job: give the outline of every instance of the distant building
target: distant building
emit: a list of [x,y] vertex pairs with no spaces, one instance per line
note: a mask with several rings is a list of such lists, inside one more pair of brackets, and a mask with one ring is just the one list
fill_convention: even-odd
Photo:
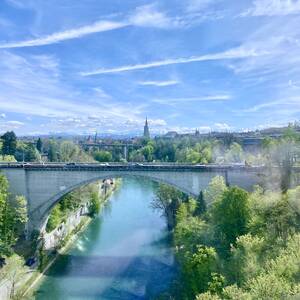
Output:
[[196,129],[195,132],[195,136],[198,136],[196,137],[200,136],[200,133],[198,129]]
[[144,135],[143,133],[144,138],[149,139],[150,137],[150,133],[148,123],[147,116],[146,119],[144,127]]
[[171,131],[167,132],[164,136],[166,138],[176,138],[178,135],[179,134],[175,131]]

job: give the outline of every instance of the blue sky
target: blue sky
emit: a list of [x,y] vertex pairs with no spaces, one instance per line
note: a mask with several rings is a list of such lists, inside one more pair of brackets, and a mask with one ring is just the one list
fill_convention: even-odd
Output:
[[0,132],[13,129],[19,134],[40,134],[52,132],[85,133],[136,133],[141,132],[145,117],[149,119],[152,132],[161,133],[171,130],[186,132],[199,128],[201,132],[216,130],[228,131],[254,129],[283,124],[300,119],[300,0],[164,0],[157,1],[117,0],[0,0]]

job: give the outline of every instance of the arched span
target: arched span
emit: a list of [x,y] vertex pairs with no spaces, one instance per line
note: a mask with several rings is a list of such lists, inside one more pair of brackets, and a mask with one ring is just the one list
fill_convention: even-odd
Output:
[[194,197],[198,196],[200,191],[206,188],[213,177],[220,175],[225,177],[227,184],[239,186],[247,190],[251,190],[253,185],[260,184],[264,178],[268,178],[265,168],[258,167],[236,166],[219,166],[215,165],[211,166],[170,164],[114,164],[110,165],[92,164],[62,164],[26,164],[0,165],[0,169],[6,176],[10,183],[10,192],[14,195],[25,195],[28,201],[29,221],[29,231],[40,228],[42,221],[52,208],[62,196],[80,186],[100,179],[122,177],[130,175],[144,177],[151,180],[168,184]]
[[143,178],[152,181],[169,185],[173,187],[190,196],[196,196],[191,194],[188,190],[177,185],[165,179],[157,178],[145,175],[139,175],[129,174],[131,175],[117,174],[116,172],[115,176],[104,176],[102,175],[95,178],[89,179],[76,184],[70,186],[59,192],[53,196],[45,203],[36,208],[32,213],[33,216],[36,212],[40,212],[45,205],[48,207],[44,210],[44,214],[41,218],[40,226],[39,230],[44,227],[46,223],[52,209],[58,204],[62,197],[71,192],[79,188],[100,180],[112,178],[117,178],[132,177]]

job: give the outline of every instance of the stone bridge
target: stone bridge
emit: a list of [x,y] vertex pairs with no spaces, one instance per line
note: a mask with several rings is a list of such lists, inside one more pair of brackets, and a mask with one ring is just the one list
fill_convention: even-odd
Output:
[[203,165],[171,164],[140,164],[136,163],[120,164],[112,164],[105,163],[101,164],[67,163],[50,163],[44,164],[30,163],[7,163],[5,164],[0,164],[0,170],[8,179],[10,186],[10,192],[14,195],[24,195],[27,199],[28,203],[29,221],[29,231],[36,229],[40,229],[46,221],[50,211],[63,195],[81,186],[101,179],[122,177],[127,176],[137,176],[147,178],[151,180],[171,185],[186,193],[195,197],[199,195],[200,191],[206,188],[213,177],[220,175],[224,177],[228,185],[237,185],[247,190],[251,190],[253,185],[262,183],[267,175],[265,167],[254,167],[238,165]]

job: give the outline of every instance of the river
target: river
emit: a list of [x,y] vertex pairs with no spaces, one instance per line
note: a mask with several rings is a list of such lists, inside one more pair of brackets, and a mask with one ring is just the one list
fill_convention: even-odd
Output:
[[54,300],[85,299],[153,299],[162,292],[167,290],[175,276],[176,270],[173,253],[171,248],[165,220],[158,211],[153,211],[150,204],[154,196],[156,185],[148,180],[125,178],[119,190],[115,191],[110,200],[101,212],[78,237],[68,252],[60,256],[54,265],[50,268],[35,294],[35,299],[43,300],[48,299]]

